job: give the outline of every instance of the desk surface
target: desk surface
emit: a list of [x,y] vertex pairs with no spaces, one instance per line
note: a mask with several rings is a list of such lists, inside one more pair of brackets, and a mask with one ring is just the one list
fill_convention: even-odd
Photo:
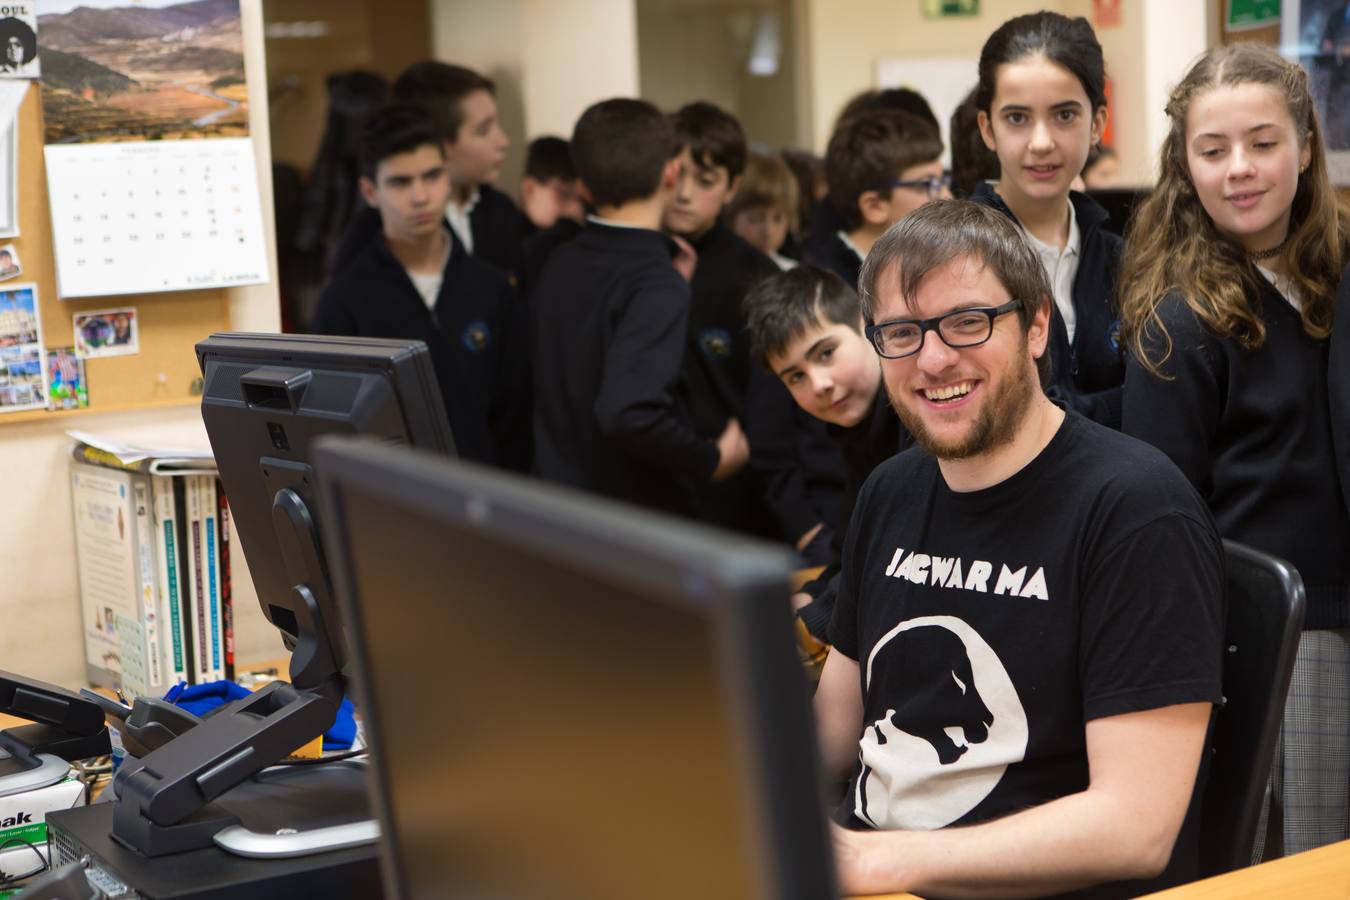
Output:
[[[1241,900],[1260,898],[1286,897],[1301,900],[1350,900],[1350,840],[1149,895],[1150,900]],[[889,894],[852,898],[856,900],[916,900],[912,894]]]
[[1350,841],[1343,842],[1185,885],[1148,896],[1162,900],[1197,900],[1284,897],[1296,897],[1300,900],[1350,900]]

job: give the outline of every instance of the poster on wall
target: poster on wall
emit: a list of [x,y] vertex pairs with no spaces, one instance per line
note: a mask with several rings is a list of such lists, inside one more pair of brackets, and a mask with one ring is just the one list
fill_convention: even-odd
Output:
[[6,2],[0,5],[0,78],[23,79],[38,78],[41,74],[37,28],[38,9],[35,0],[27,2]]
[[1350,186],[1350,0],[1285,0],[1281,9],[1281,47],[1284,54],[1301,64],[1308,71],[1310,86],[1323,132],[1332,179],[1338,186]]
[[45,408],[47,404],[44,377],[41,328],[38,312],[36,284],[15,284],[0,290],[0,413]]
[[248,129],[248,105],[238,0],[42,0],[39,18],[45,57],[42,89],[48,181],[59,294],[66,298],[232,286],[267,281],[268,275],[255,161]]

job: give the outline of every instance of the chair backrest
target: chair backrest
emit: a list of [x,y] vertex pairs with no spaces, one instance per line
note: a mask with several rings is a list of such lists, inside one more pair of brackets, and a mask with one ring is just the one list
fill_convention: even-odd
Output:
[[1279,559],[1236,542],[1225,540],[1227,603],[1223,684],[1224,703],[1215,720],[1209,774],[1201,806],[1200,875],[1206,877],[1250,865],[1254,836],[1272,763],[1305,615],[1305,592],[1302,578],[1294,567]]

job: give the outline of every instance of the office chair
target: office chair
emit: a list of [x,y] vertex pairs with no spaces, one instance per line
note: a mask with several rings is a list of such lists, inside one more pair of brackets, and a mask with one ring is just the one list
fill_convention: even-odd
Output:
[[1228,600],[1222,685],[1224,702],[1217,715],[1212,742],[1209,779],[1204,791],[1201,810],[1200,877],[1207,877],[1250,865],[1257,824],[1270,772],[1305,615],[1305,589],[1298,571],[1282,560],[1233,541],[1224,540]]

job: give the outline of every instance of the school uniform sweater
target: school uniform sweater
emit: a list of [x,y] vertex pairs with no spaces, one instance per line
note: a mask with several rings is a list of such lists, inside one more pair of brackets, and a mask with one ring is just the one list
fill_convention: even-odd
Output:
[[[1116,428],[1120,427],[1121,386],[1124,376],[1124,359],[1118,343],[1119,321],[1114,292],[1124,241],[1104,227],[1110,217],[1105,209],[1085,194],[1071,191],[1070,197],[1081,235],[1080,258],[1071,293],[1077,321],[1072,343],[1059,309],[1053,303],[1049,350],[1051,355],[1051,382],[1046,394],[1095,421]],[[989,182],[979,184],[970,199],[1001,211],[1015,222],[1017,218]]]
[[[1350,626],[1350,518],[1343,502],[1334,441],[1328,382],[1328,341],[1311,339],[1302,328],[1298,312],[1260,275],[1255,306],[1267,330],[1262,346],[1249,352],[1232,339],[1221,339],[1204,327],[1177,292],[1168,294],[1158,313],[1174,345],[1161,370],[1172,380],[1159,379],[1130,356],[1124,385],[1123,430],[1162,449],[1196,487],[1212,511],[1221,535],[1292,562],[1304,579],[1308,602],[1305,629]],[[1165,346],[1160,334],[1150,342],[1156,351]]]
[[[480,189],[480,199],[469,215],[473,244],[472,256],[491,264],[504,273],[513,274],[519,258],[528,220],[507,194],[484,184]],[[378,211],[368,206],[364,207],[352,218],[342,236],[332,264],[332,274],[342,271],[383,229]],[[456,252],[465,253],[467,249],[456,239]]]
[[390,252],[383,236],[377,234],[322,291],[311,328],[315,333],[367,337],[419,339],[428,345],[459,456],[523,471],[529,468],[528,381],[523,378],[518,363],[524,348],[521,328],[516,319],[517,300],[504,275],[488,264],[461,253],[449,253],[436,301],[430,309],[400,262]]
[[[765,444],[765,435],[791,434],[790,397],[784,397],[785,389],[761,373],[754,373],[749,357],[742,300],[757,282],[780,271],[771,260],[719,221],[691,244],[698,258],[691,282],[691,302],[688,331],[689,339],[681,375],[681,392],[690,412],[696,433],[715,440],[732,417],[740,420],[754,456],[756,443]],[[765,502],[757,467],[748,466],[730,478],[696,486],[697,515],[704,521],[771,539],[784,538]],[[786,459],[774,456],[774,464],[788,464]]]
[[530,225],[529,220],[508,195],[489,185],[480,185],[479,199],[469,214],[470,228],[473,244],[471,254],[496,266],[504,272],[514,274],[520,258],[522,244]]
[[832,545],[834,561],[815,579],[803,586],[802,590],[814,599],[798,613],[809,632],[820,641],[828,641],[828,630],[834,607],[835,596],[833,582],[840,570],[845,532],[863,484],[876,467],[914,442],[892,407],[884,385],[878,387],[869,415],[856,425],[848,428],[832,424],[826,426],[827,433],[840,449],[845,464],[846,480],[840,511],[841,526],[836,529]]
[[833,231],[826,233],[813,233],[803,249],[804,262],[828,270],[840,276],[852,289],[857,290],[859,277],[863,261],[855,250],[841,239],[837,231]]
[[555,224],[545,229],[535,229],[527,235],[522,243],[519,261],[515,269],[517,280],[517,290],[522,298],[527,298],[537,282],[551,254],[557,247],[574,239],[582,230],[582,224],[568,218],[560,218]]
[[688,340],[689,286],[671,264],[675,243],[655,230],[612,226],[589,220],[575,239],[554,249],[531,295],[536,472],[547,479],[670,512],[691,513],[693,483],[709,480],[720,460],[714,441],[697,435],[675,393]]

